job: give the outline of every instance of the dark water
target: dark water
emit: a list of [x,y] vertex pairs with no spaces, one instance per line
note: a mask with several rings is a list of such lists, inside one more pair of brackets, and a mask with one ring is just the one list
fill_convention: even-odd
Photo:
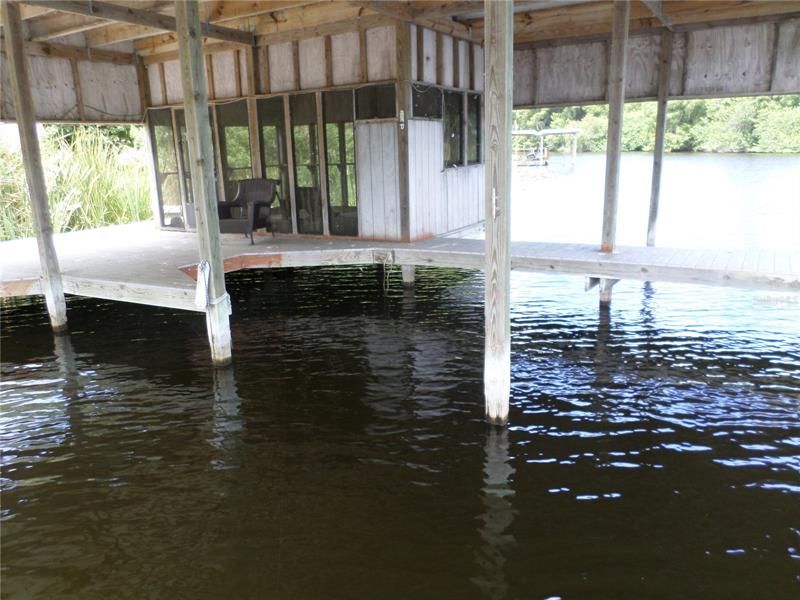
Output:
[[384,294],[372,268],[237,273],[229,279],[234,302],[235,370],[211,372],[202,316],[119,303],[73,298],[69,304],[71,337],[52,339],[41,302],[3,302],[2,307],[2,595],[9,598],[800,598],[800,326],[798,296],[626,282],[617,285],[610,314],[598,314],[596,293],[583,294],[581,279],[513,274],[513,404],[508,430],[488,428],[482,421],[482,277],[474,273],[421,269],[415,293],[402,292],[395,272]]

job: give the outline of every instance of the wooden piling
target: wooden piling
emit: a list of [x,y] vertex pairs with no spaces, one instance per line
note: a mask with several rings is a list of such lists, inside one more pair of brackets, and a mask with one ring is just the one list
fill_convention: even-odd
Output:
[[486,237],[485,292],[485,359],[484,386],[486,417],[490,423],[503,424],[508,420],[510,387],[510,254],[511,148],[512,93],[513,89],[513,4],[509,1],[485,0],[485,138],[487,145],[485,168]]
[[621,0],[613,3],[613,26],[609,62],[608,91],[609,111],[607,145],[604,207],[602,229],[601,252],[613,252],[615,244],[618,198],[619,175],[621,156],[621,143],[625,94],[625,78],[630,6],[629,0]]
[[648,220],[647,237],[647,246],[654,246],[659,204],[666,125],[673,42],[673,33],[669,30],[664,30],[661,36],[661,42],[659,69],[655,143],[654,148],[650,203]]
[[6,55],[9,67],[10,82],[13,90],[17,123],[19,131],[22,155],[28,187],[42,275],[41,282],[52,329],[58,334],[67,330],[66,306],[59,264],[53,240],[53,230],[41,157],[36,128],[36,118],[24,50],[20,5],[6,0],[0,0],[0,12],[4,25]]
[[212,359],[215,366],[224,366],[231,363],[232,351],[229,317],[230,313],[230,301],[226,292],[219,234],[216,187],[210,122],[209,124],[207,88],[204,60],[200,34],[199,6],[197,2],[185,2],[180,0],[175,3],[175,11],[186,121],[192,187],[196,212],[200,259],[208,262],[210,270],[206,319]]
[[401,269],[403,285],[408,288],[414,287],[415,283],[415,265],[402,265]]

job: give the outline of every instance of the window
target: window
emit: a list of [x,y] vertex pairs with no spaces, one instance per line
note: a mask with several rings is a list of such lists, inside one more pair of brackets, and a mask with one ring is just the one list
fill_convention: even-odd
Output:
[[481,163],[481,130],[482,126],[481,117],[481,96],[477,94],[467,94],[467,160],[468,164]]
[[295,175],[295,196],[298,232],[304,234],[323,234],[321,199],[319,177],[319,157],[317,133],[316,102],[315,93],[295,95],[290,97],[290,106]]
[[413,116],[425,118],[442,119],[442,94],[440,89],[433,86],[427,86],[416,84],[412,84],[412,93]]
[[444,142],[444,164],[446,168],[463,164],[463,93],[446,91],[444,94],[444,118],[443,122]]
[[169,226],[184,227],[183,215],[177,159],[173,131],[172,114],[169,108],[155,110],[149,110],[148,117],[153,148],[159,198],[161,209],[161,220],[162,226]]
[[363,87],[356,90],[356,111],[358,120],[388,118],[394,118],[396,115],[396,97],[394,85],[377,85]]
[[332,235],[358,236],[358,218],[356,176],[353,101],[353,93],[349,90],[323,93],[323,108],[325,127],[325,149],[327,162],[329,226]]
[[[184,184],[183,188],[185,197],[185,202],[189,203],[193,203],[193,193],[191,181],[190,165],[186,124],[184,109],[175,109],[175,119],[178,132],[177,140],[178,142],[178,158],[181,162],[184,180]],[[213,107],[209,106],[209,122],[212,129],[212,144],[214,159],[214,164],[211,169],[214,174],[216,170],[216,160],[218,152],[213,134]],[[195,210],[192,206],[186,210]]]
[[291,233],[292,229],[289,181],[288,158],[286,148],[286,139],[283,98],[278,97],[257,100],[257,107],[259,126],[259,139],[264,177],[278,182],[277,187],[278,197],[272,206],[272,222],[274,231]]
[[240,180],[252,178],[252,161],[250,149],[249,123],[247,105],[245,100],[235,102],[216,105],[216,111],[225,199],[229,201],[235,197]]

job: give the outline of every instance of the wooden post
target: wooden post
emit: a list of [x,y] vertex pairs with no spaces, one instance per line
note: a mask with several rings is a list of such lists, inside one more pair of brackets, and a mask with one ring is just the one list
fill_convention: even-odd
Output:
[[196,212],[198,237],[201,260],[207,261],[210,269],[206,314],[207,328],[214,366],[223,366],[230,364],[232,355],[230,324],[230,301],[226,292],[220,243],[216,185],[214,179],[214,163],[204,62],[200,34],[199,4],[195,1],[189,2],[177,0],[175,4],[181,71],[190,162],[192,166],[190,170]]
[[496,424],[504,424],[508,419],[510,387],[510,235],[511,175],[511,131],[513,76],[513,6],[511,1],[485,0],[485,93],[486,115],[484,135],[487,145],[485,168],[486,237],[485,292],[485,356],[484,389],[487,421]]
[[402,265],[401,267],[402,279],[404,287],[414,287],[415,281],[415,265]]
[[604,206],[602,230],[601,252],[609,253],[614,251],[617,215],[619,175],[621,156],[621,144],[625,90],[625,76],[630,5],[629,0],[621,0],[613,3],[613,26],[609,62],[608,89],[609,111]]
[[17,123],[19,131],[23,161],[28,186],[42,274],[42,287],[53,332],[61,333],[67,330],[66,306],[58,260],[53,240],[53,231],[46,187],[36,128],[36,119],[24,51],[24,42],[19,4],[0,0],[0,12],[5,32],[5,50],[8,63],[11,86],[13,90]]
[[650,204],[649,211],[647,235],[647,246],[655,246],[655,236],[658,214],[666,125],[673,41],[673,32],[665,29],[661,36],[661,45],[659,70],[655,144],[654,149]]
[[403,22],[398,22],[395,26],[396,46],[397,84],[398,150],[399,193],[400,209],[401,239],[406,242],[411,240],[410,221],[409,163],[408,132],[408,120],[411,115],[411,36],[410,24]]

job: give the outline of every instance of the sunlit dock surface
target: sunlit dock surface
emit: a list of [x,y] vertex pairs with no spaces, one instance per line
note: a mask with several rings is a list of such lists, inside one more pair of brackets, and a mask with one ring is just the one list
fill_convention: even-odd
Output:
[[[139,223],[56,235],[55,239],[65,291],[70,294],[195,311],[193,269],[199,259],[195,233],[158,230],[152,223]],[[800,254],[758,251],[697,250],[637,247],[620,247],[611,255],[599,253],[596,245],[530,242],[513,242],[512,247],[512,269],[544,273],[747,288],[757,290],[800,292]],[[250,268],[302,267],[375,264],[429,266],[482,269],[484,262],[484,243],[482,239],[435,238],[415,243],[257,236],[254,245],[240,235],[222,235],[222,247],[226,272]],[[40,294],[40,269],[35,239],[0,242],[0,298]]]

